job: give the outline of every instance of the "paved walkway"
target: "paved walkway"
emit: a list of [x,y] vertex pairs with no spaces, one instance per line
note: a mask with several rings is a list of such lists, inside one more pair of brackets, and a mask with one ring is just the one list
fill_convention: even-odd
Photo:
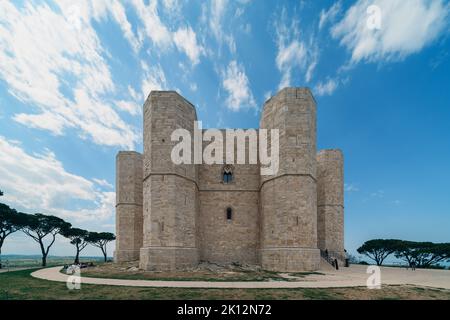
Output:
[[[169,281],[135,280],[96,278],[82,277],[81,283],[86,284],[109,285],[139,287],[165,287],[188,288],[314,288],[351,287],[366,286],[367,278],[371,275],[366,273],[367,267],[359,265],[353,265],[349,268],[343,268],[338,271],[321,271],[325,275],[309,275],[296,281],[284,281],[236,282],[187,281]],[[450,289],[450,270],[435,270],[429,269],[412,271],[401,268],[381,267],[381,281],[382,285],[411,285]],[[53,267],[36,271],[31,274],[33,277],[53,281],[62,282],[66,282],[69,276],[61,273],[62,267]]]

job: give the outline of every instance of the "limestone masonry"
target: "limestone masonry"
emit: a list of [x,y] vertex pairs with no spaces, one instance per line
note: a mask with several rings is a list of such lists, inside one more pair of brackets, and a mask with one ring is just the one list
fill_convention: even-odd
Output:
[[343,157],[341,150],[316,150],[316,103],[308,88],[286,88],[265,102],[259,128],[270,129],[279,129],[279,170],[276,175],[266,176],[260,175],[260,164],[209,165],[205,164],[174,164],[171,160],[171,151],[176,142],[171,141],[171,133],[178,128],[188,129],[193,137],[194,123],[197,119],[195,107],[175,91],[152,91],[144,105],[144,153],[130,152],[119,152],[116,161],[116,262],[139,260],[143,270],[171,270],[196,266],[201,261],[223,264],[237,263],[258,265],[267,270],[291,272],[320,269],[321,251],[342,262],[344,254]]

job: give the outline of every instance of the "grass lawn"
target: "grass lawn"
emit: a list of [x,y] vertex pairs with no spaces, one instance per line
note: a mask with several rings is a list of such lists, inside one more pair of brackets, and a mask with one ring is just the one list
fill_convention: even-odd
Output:
[[185,300],[194,299],[284,299],[304,300],[317,299],[441,299],[450,300],[450,290],[433,289],[408,286],[386,286],[379,290],[371,290],[364,288],[304,289],[192,289],[170,288],[139,288],[82,284],[81,290],[67,290],[65,283],[61,283],[32,278],[30,274],[33,270],[23,270],[0,273],[0,299],[45,299],[49,300],[62,299],[177,299]]

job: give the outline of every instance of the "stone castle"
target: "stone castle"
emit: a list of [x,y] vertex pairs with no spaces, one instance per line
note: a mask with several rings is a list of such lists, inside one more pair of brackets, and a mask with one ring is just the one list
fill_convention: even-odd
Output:
[[171,270],[196,266],[201,261],[223,264],[235,263],[257,265],[266,270],[294,272],[320,269],[324,252],[342,261],[344,253],[343,157],[341,150],[316,150],[316,101],[308,88],[286,88],[265,102],[260,122],[260,128],[279,129],[279,169],[276,175],[268,176],[260,175],[260,164],[238,164],[228,165],[186,164],[176,165],[171,160],[171,151],[176,142],[171,141],[171,133],[177,128],[184,128],[192,133],[197,119],[195,107],[175,91],[152,91],[144,105],[144,153],[130,152],[119,152],[117,156],[116,197],[116,239],[115,261],[119,262],[139,260],[140,268],[146,270]]

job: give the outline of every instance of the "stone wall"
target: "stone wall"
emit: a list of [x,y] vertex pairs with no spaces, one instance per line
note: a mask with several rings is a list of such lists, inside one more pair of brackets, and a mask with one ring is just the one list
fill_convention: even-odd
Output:
[[144,220],[143,231],[144,235],[143,244],[140,253],[140,268],[147,270],[170,270],[193,266],[197,264],[199,256],[197,238],[198,231],[197,218],[198,195],[197,172],[196,166],[192,164],[175,165],[171,160],[171,150],[177,142],[171,140],[171,133],[179,127],[188,130],[193,137],[194,123],[197,119],[195,109],[190,103],[174,91],[152,91],[144,106],[144,172],[143,185],[144,191],[143,212]]
[[344,251],[344,198],[343,153],[339,150],[322,150],[317,155],[318,168],[317,173],[318,181],[317,185],[318,191],[318,247],[323,250],[333,251],[343,255]]
[[283,271],[317,270],[320,262],[320,253],[317,248],[316,161],[316,104],[309,89],[285,88],[265,103],[260,125],[260,129],[279,129],[280,164],[278,174],[271,176],[261,176],[261,208],[260,259],[263,269]]
[[[319,269],[320,263],[320,252],[318,247],[343,253],[343,165],[342,152],[335,150],[325,150],[316,155],[316,103],[308,88],[285,88],[265,103],[260,124],[262,129],[279,129],[280,159],[278,174],[270,176],[260,175],[260,164],[236,164],[237,150],[235,145],[235,160],[232,168],[234,180],[230,183],[223,183],[223,164],[187,164],[175,165],[170,158],[172,149],[178,142],[171,142],[171,133],[178,128],[187,129],[194,138],[194,122],[197,118],[194,106],[174,91],[152,91],[144,106],[144,156],[134,152],[120,152],[117,158],[116,261],[127,261],[140,258],[140,268],[147,270],[170,270],[195,266],[199,262],[260,264],[264,269],[290,272]],[[232,219],[227,219],[227,208],[232,208]],[[225,130],[221,130],[224,138],[223,148],[226,153]],[[204,149],[210,142],[203,142]],[[269,153],[272,151],[269,138]],[[248,143],[245,151],[248,157]]]
[[[227,264],[234,262],[257,264],[257,251],[259,243],[259,164],[237,164],[237,143],[234,142],[234,165],[232,165],[233,181],[229,183],[223,183],[223,164],[199,165],[200,210],[199,215],[201,260]],[[223,143],[224,157],[221,162],[226,162],[225,154],[227,150],[225,141],[226,131],[221,129],[224,138]],[[232,208],[232,220],[227,219],[226,211],[228,207]],[[249,145],[248,140],[245,149],[246,156],[248,155]],[[210,143],[204,142],[204,148]]]
[[130,261],[139,259],[139,252],[143,242],[143,231],[142,227],[143,223],[143,187],[142,183],[143,171],[143,155],[136,152],[122,152],[117,153],[116,162],[116,248],[114,258],[116,262]]

